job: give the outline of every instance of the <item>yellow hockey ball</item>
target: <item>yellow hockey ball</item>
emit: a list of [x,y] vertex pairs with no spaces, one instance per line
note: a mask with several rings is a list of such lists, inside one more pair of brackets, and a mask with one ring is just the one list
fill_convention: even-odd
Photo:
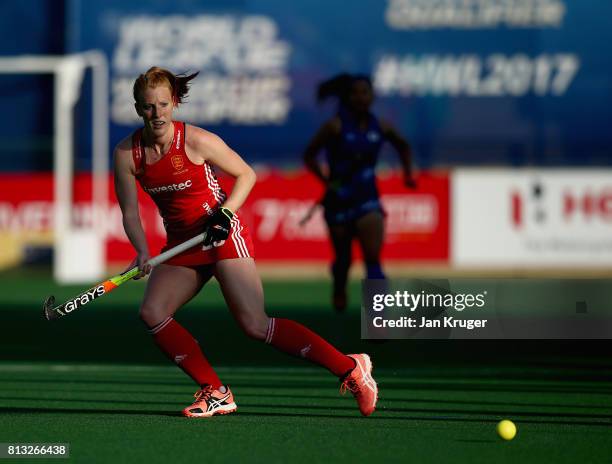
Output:
[[517,427],[512,421],[508,420],[502,420],[496,425],[496,430],[499,436],[504,440],[508,441],[513,439],[516,435],[517,431]]

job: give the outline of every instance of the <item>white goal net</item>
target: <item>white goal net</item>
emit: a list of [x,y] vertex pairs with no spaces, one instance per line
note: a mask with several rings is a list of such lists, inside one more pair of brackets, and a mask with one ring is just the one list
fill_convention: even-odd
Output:
[[[97,50],[63,56],[29,55],[0,57],[0,74],[28,75],[39,74],[50,74],[54,77],[53,92],[53,249],[53,271],[55,279],[60,283],[83,283],[100,279],[105,272],[105,258],[104,217],[107,211],[108,189],[109,126],[108,109],[108,65],[105,55]],[[92,73],[92,217],[86,226],[81,224],[77,225],[73,214],[74,152],[74,109],[82,91],[83,77],[89,68]]]

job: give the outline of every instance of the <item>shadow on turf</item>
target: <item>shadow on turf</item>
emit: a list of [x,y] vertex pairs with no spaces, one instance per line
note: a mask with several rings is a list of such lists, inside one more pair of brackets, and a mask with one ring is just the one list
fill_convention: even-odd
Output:
[[[224,420],[246,416],[261,417],[310,418],[367,420],[369,422],[404,421],[432,421],[476,423],[496,423],[497,419],[443,417],[417,416],[403,417],[386,416],[379,413],[366,419],[356,414],[350,415],[315,414],[296,414],[240,411],[233,415],[216,418],[211,420]],[[27,408],[9,407],[7,408],[0,408],[0,412],[4,414],[82,414],[131,415],[162,416],[167,417],[183,418],[180,412],[168,412],[160,411],[89,409],[41,408]],[[577,421],[525,420],[521,419],[520,424],[580,425],[585,426],[610,427],[610,422]]]
[[[612,388],[608,385],[586,387],[554,385],[545,384],[538,388],[528,384],[488,385],[471,385],[460,382],[455,383],[449,382],[441,383],[415,382],[394,382],[387,384],[383,382],[379,382],[380,391],[389,390],[415,390],[469,392],[499,392],[516,393],[520,392],[529,393],[566,393],[612,395]],[[127,379],[123,380],[99,379],[34,379],[30,377],[12,377],[8,379],[0,379],[0,383],[26,382],[39,384],[43,383],[52,384],[58,383],[87,384],[150,385],[175,386],[188,385],[185,383],[174,380],[170,381]],[[253,387],[271,388],[278,387],[290,389],[327,388],[334,387],[335,381],[314,381],[304,382],[302,378],[298,381],[287,381],[280,383],[254,380],[227,382],[233,387],[255,388]]]
[[126,415],[138,415],[161,416],[180,416],[180,412],[171,412],[143,410],[119,410],[115,409],[111,410],[107,409],[83,409],[55,408],[38,408],[10,407],[4,408],[0,407],[0,411],[4,414],[17,413],[26,414],[30,413],[41,414],[93,414]]
[[[465,414],[497,417],[507,415],[509,411],[456,408],[449,408],[445,409],[393,407],[386,407],[385,400],[381,399],[378,406],[379,413],[403,413],[408,414],[421,413],[444,414]],[[10,397],[0,396],[1,400],[22,401],[58,401],[70,403],[78,403],[123,404],[170,405],[176,405],[181,408],[189,403],[186,401],[168,401],[164,402],[156,401],[105,399],[95,399],[90,397],[86,399],[66,398],[43,398],[39,396],[30,398],[15,396]],[[355,405],[312,405],[290,404],[286,405],[276,404],[271,405],[265,404],[250,404],[246,402],[241,402],[241,407],[249,409],[286,409],[307,411],[318,410],[355,411]],[[612,414],[595,414],[546,412],[519,411],[515,409],[511,412],[514,417],[543,417],[558,418],[556,417],[583,419],[600,419],[612,421]],[[325,397],[326,400],[338,400],[338,397]],[[102,410],[109,414],[114,410]],[[470,403],[476,406],[481,403]],[[398,419],[395,416],[387,418]],[[260,415],[269,413],[256,413]],[[57,408],[53,411],[64,409]],[[243,397],[250,395],[239,395]],[[331,415],[337,418],[338,415]]]
[[[382,405],[396,403],[437,404],[444,404],[451,405],[455,404],[466,405],[508,406],[513,407],[534,407],[538,408],[547,407],[570,409],[605,409],[612,410],[612,405],[604,405],[600,406],[594,405],[572,404],[566,402],[560,404],[492,401],[475,400],[450,400],[431,398],[388,398],[380,396]],[[80,389],[71,388],[71,392],[76,393],[99,394],[117,394],[121,395],[130,394],[182,397],[188,398],[190,392],[196,388],[190,385],[179,391],[147,391],[95,389],[84,388]],[[282,398],[302,400],[333,400],[338,398],[328,395],[316,395],[275,393],[275,398]],[[240,398],[260,398],[262,394],[235,391]],[[56,388],[45,386],[45,392],[65,392],[67,388]],[[19,391],[25,393],[30,392],[39,395],[40,389],[25,389],[20,386]],[[141,401],[147,404],[180,404],[174,401],[159,402]],[[100,402],[114,402],[111,400],[92,400]],[[5,399],[25,399],[23,398],[11,398],[0,396]],[[123,401],[127,404],[136,402],[134,401]],[[84,400],[73,399],[69,401],[86,401]],[[87,401],[92,402],[91,396]],[[12,391],[16,388],[8,388]],[[35,399],[41,399],[37,395]]]
[[[385,408],[383,399],[376,410],[380,413],[402,413],[463,414],[491,416],[500,417],[510,413],[507,411],[474,410],[466,409],[442,409],[420,408]],[[520,417],[557,417],[587,419],[606,419],[612,421],[612,415],[596,414],[565,413],[561,414],[557,413],[527,412],[518,412],[515,410],[511,412],[513,416]],[[355,410],[355,406],[339,406],[335,405],[331,406],[311,405],[269,405],[249,404],[241,403],[244,408],[257,408],[311,410]]]
[[80,403],[122,404],[137,404],[160,405],[164,406],[173,405],[184,407],[189,400],[178,402],[180,401],[151,401],[129,400],[101,399],[93,399],[89,396],[87,399],[65,398],[43,398],[39,395],[31,398],[25,397],[12,397],[0,396],[0,400],[23,401],[50,401],[57,402]]
[[[524,407],[556,407],[582,409],[612,409],[612,405],[608,406],[585,405],[571,404],[565,403],[561,405],[542,403],[508,402],[473,400],[454,400],[410,398],[385,398],[381,396],[379,401],[384,404],[392,403],[445,404],[453,404],[480,405],[501,406]],[[277,393],[273,396],[280,398],[322,400],[330,399],[330,396],[320,395],[309,395],[281,394]],[[239,393],[240,398],[247,397],[259,397],[262,395],[251,393]]]
[[[506,406],[517,407],[551,407],[569,409],[612,409],[612,405],[605,405],[599,406],[595,405],[573,404],[565,402],[561,404],[516,402],[489,401],[479,400],[449,400],[433,398],[388,398],[380,396],[382,404],[399,403],[466,405]],[[184,390],[176,391],[147,391],[95,389],[86,388],[80,389],[71,388],[71,392],[76,393],[99,394],[133,394],[180,397],[188,397],[190,391],[196,388],[191,385],[185,385]],[[295,394],[275,393],[274,397],[302,400],[332,400],[337,398],[329,395]],[[236,391],[240,399],[252,397],[260,399],[261,394]],[[66,388],[60,387],[56,388],[45,386],[45,392],[65,392]],[[27,389],[20,387],[19,391],[24,393],[31,392],[39,395],[39,388]],[[179,404],[173,401],[159,402],[142,401],[142,403],[169,404]],[[16,397],[12,398],[1,396],[5,399],[24,399]],[[73,399],[65,401],[86,401],[84,400]],[[105,402],[108,400],[93,400],[100,402]],[[136,401],[123,401],[128,404]],[[177,385],[177,389],[184,387]],[[12,391],[16,388],[8,388]],[[39,399],[39,396],[31,399]],[[88,402],[92,401],[89,397]]]
[[[35,414],[94,414],[117,415],[139,415],[158,416],[175,417],[184,418],[179,410],[171,412],[143,410],[93,409],[48,408],[38,408],[10,407],[4,408],[0,407],[0,413],[4,414],[17,413],[26,414],[30,413]],[[346,419],[362,419],[358,412],[351,415],[317,414],[264,413],[244,411],[242,410],[237,413],[227,417],[253,416],[307,418]],[[367,420],[409,420],[409,418],[387,417],[369,418]],[[354,406],[351,410],[357,410]],[[223,420],[221,417],[215,420]],[[328,410],[331,408],[324,408]]]

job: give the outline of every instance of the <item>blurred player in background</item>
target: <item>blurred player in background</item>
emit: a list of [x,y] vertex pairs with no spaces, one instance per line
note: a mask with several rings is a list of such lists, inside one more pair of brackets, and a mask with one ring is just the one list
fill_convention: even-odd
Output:
[[[328,369],[342,381],[341,391],[350,390],[356,398],[362,415],[369,415],[374,411],[377,399],[377,387],[371,375],[372,365],[367,354],[345,355],[304,326],[291,320],[268,317],[264,310],[262,285],[255,266],[252,243],[247,229],[236,213],[246,199],[256,180],[252,169],[216,135],[201,128],[173,120],[173,111],[186,97],[190,81],[198,74],[176,75],[165,69],[153,67],[136,79],[133,89],[136,110],[145,126],[120,142],[115,149],[115,188],[122,212],[125,231],[137,253],[136,263],[142,271],[140,275],[150,274],[140,311],[140,315],[160,349],[199,385],[195,402],[182,412],[188,417],[206,417],[234,412],[237,407],[230,389],[222,383],[191,334],[173,318],[177,310],[195,296],[213,275],[218,281],[228,307],[239,325],[248,336],[269,344],[286,353],[309,360]],[[147,263],[150,256],[138,209],[137,182],[154,200],[163,219],[167,235],[166,250],[206,230],[207,237],[202,246],[197,246],[152,269]],[[214,165],[236,179],[229,197],[219,186],[214,170]]]
[[[345,311],[347,304],[346,284],[352,260],[352,240],[358,238],[365,261],[367,279],[384,279],[380,258],[384,234],[384,212],[381,205],[375,179],[375,169],[380,149],[385,141],[389,141],[398,153],[402,164],[405,186],[412,188],[416,187],[411,168],[411,151],[409,143],[388,123],[378,119],[370,110],[374,99],[373,89],[369,76],[341,74],[319,84],[317,95],[319,101],[335,97],[339,102],[337,114],[321,126],[306,148],[303,158],[307,167],[325,186],[325,194],[321,201],[335,255],[331,268],[333,279],[332,304],[337,311]],[[317,160],[320,150],[325,150],[326,166]]]

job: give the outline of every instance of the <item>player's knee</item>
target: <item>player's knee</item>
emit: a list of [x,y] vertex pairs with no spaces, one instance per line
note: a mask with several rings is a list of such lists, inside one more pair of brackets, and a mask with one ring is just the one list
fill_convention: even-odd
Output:
[[167,317],[159,310],[153,306],[145,303],[140,307],[139,316],[141,320],[146,326],[150,328],[155,326],[161,322]]
[[242,329],[246,335],[253,339],[262,341],[266,339],[269,318],[267,316],[261,317],[246,316],[241,318],[239,322]]

